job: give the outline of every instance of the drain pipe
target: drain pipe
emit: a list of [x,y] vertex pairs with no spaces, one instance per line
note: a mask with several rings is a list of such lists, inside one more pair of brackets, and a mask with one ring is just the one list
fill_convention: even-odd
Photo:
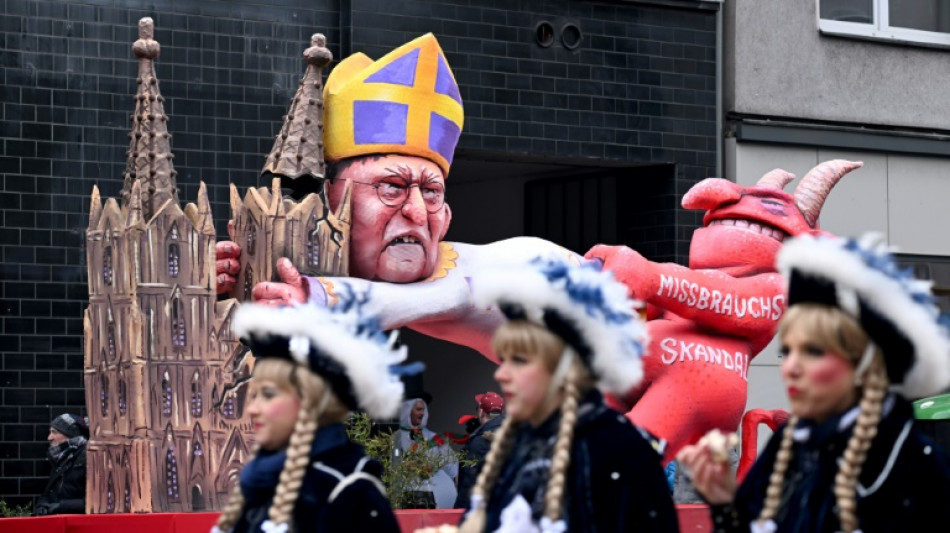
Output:
[[723,12],[724,5],[721,1],[716,14],[716,34],[715,73],[716,79],[715,83],[716,97],[716,134],[718,137],[716,144],[716,172],[718,177],[725,177],[724,158],[724,147],[725,137],[723,129],[723,55],[724,33]]

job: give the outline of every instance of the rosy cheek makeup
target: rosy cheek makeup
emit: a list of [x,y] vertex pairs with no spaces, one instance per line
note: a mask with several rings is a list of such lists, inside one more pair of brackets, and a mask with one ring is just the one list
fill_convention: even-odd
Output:
[[830,354],[826,354],[810,373],[813,382],[817,384],[826,384],[833,383],[845,378],[854,369],[849,361],[842,357]]

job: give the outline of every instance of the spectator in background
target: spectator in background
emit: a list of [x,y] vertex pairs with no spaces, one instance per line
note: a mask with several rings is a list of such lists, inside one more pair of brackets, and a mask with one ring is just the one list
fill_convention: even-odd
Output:
[[52,421],[47,439],[49,443],[48,456],[51,466],[49,480],[42,493],[36,500],[33,511],[34,516],[57,514],[83,514],[85,510],[86,480],[86,446],[89,435],[88,425],[82,417],[72,414],[62,414]]
[[[395,455],[399,461],[413,446],[422,447],[432,456],[439,454],[449,455],[454,453],[444,438],[428,428],[429,411],[427,401],[420,397],[404,400],[400,413],[400,430],[394,434]],[[418,495],[412,508],[452,508],[457,496],[458,463],[453,460],[425,479],[419,479],[416,485]]]
[[490,449],[493,436],[502,423],[504,408],[504,399],[492,390],[475,396],[475,400],[477,404],[477,417],[480,423],[477,429],[470,434],[463,449],[464,453],[464,459],[476,462],[470,466],[464,465],[460,466],[458,496],[455,503],[455,508],[468,509],[470,493],[476,481],[487,454]]

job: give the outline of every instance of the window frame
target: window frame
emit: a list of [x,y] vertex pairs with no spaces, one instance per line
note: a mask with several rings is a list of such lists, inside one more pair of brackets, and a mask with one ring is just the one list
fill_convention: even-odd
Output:
[[821,0],[817,0],[816,16],[820,33],[830,35],[930,47],[950,48],[950,32],[936,32],[889,26],[889,6],[890,0],[872,0],[872,13],[873,23],[863,23],[839,21],[821,18]]

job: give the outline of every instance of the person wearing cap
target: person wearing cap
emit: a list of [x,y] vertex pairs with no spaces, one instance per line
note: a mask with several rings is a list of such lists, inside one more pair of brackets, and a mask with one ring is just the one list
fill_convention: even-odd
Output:
[[278,309],[246,303],[236,313],[231,327],[256,356],[247,411],[253,425],[256,450],[240,474],[240,480],[212,532],[249,532],[282,533],[289,531],[400,531],[380,479],[382,466],[367,457],[362,448],[348,439],[344,419],[350,411],[361,409],[374,418],[386,419],[394,416],[405,387],[395,373],[406,356],[404,347],[395,350],[372,318],[363,316],[355,300],[332,310],[310,306]]
[[599,388],[609,392],[627,390],[641,380],[646,330],[625,287],[594,265],[575,266],[562,261],[537,260],[519,269],[506,269],[482,274],[473,280],[473,295],[478,306],[498,308],[508,320],[493,335],[493,346],[501,362],[494,375],[505,399],[506,418],[496,432],[483,467],[472,490],[470,509],[459,530],[466,532],[523,531],[615,531],[678,532],[677,517],[658,454],[640,431],[619,413],[606,406]]
[[431,396],[406,399],[401,403],[399,420],[401,428],[393,435],[396,458],[400,460],[413,447],[423,447],[430,456],[444,456],[437,462],[445,464],[425,479],[418,479],[411,483],[414,501],[412,506],[416,508],[436,508],[441,509],[452,508],[457,496],[458,463],[454,458],[454,453],[444,438],[428,427],[429,412],[428,405],[431,401]]
[[[336,298],[335,289],[342,281],[357,287],[373,286],[369,308],[378,315],[385,330],[406,326],[430,336],[468,346],[491,358],[490,335],[502,320],[501,315],[472,308],[467,280],[483,268],[523,264],[542,254],[583,259],[555,243],[532,237],[519,237],[481,245],[444,241],[453,217],[447,198],[447,181],[464,123],[463,103],[455,77],[435,36],[430,33],[403,44],[375,61],[359,52],[336,64],[324,85],[324,127],[322,133],[314,122],[311,138],[323,138],[327,168],[324,185],[330,209],[335,213],[348,197],[351,205],[348,273],[350,278],[305,276],[286,258],[280,258],[275,266],[279,280],[257,283],[252,290],[253,301],[273,305],[286,305],[307,301],[332,306]],[[240,246],[230,241],[218,243],[217,280],[219,292],[225,293],[235,285],[239,269]]]
[[491,440],[503,421],[504,405],[504,399],[497,393],[491,390],[475,396],[477,407],[477,419],[481,424],[468,437],[463,447],[464,458],[474,463],[460,466],[458,494],[454,507],[466,509],[470,504],[470,494],[491,445]]
[[57,514],[85,514],[86,476],[86,447],[89,434],[88,425],[82,417],[74,414],[63,414],[52,420],[47,440],[50,445],[47,452],[51,467],[49,479],[41,495],[36,498],[33,510],[33,516]]
[[781,377],[787,388],[791,416],[787,424],[776,432],[737,490],[735,476],[710,444],[701,443],[683,448],[678,457],[680,464],[691,471],[695,487],[711,505],[715,531],[772,532],[891,532],[943,530],[950,521],[950,456],[923,433],[914,422],[911,400],[936,394],[950,387],[950,341],[946,320],[934,305],[929,284],[912,278],[897,267],[879,235],[869,234],[859,240],[804,236],[786,242],[776,261],[788,284],[788,308],[779,325],[778,338],[781,343]]

